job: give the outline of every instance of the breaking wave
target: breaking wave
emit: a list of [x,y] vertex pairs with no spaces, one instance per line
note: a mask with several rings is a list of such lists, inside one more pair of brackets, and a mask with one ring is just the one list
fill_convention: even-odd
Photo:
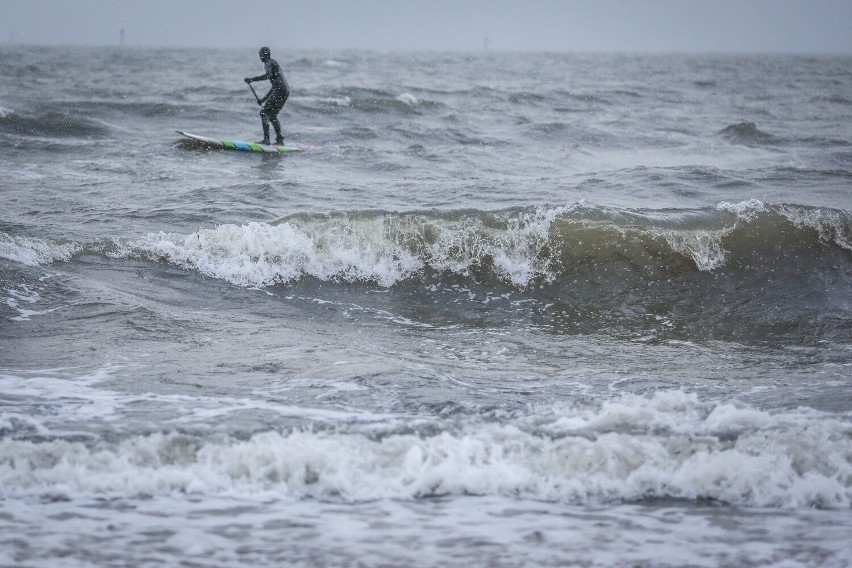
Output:
[[520,288],[543,284],[576,283],[578,278],[618,273],[624,279],[636,282],[693,277],[697,273],[738,275],[777,268],[809,270],[849,265],[852,248],[852,217],[845,211],[789,205],[767,205],[755,199],[738,203],[723,202],[713,209],[660,211],[618,210],[587,206],[582,204],[489,211],[473,210],[410,212],[358,211],[323,214],[297,214],[269,222],[223,225],[186,234],[159,232],[136,238],[116,237],[100,243],[58,243],[0,233],[0,256],[29,266],[67,260],[83,250],[120,258],[146,258],[167,263],[242,286],[259,287],[290,283],[305,278],[341,282],[371,282],[387,288],[410,280],[443,274],[484,283],[499,282]]
[[27,266],[36,266],[48,264],[58,261],[69,261],[77,253],[83,249],[82,245],[75,243],[59,243],[37,238],[29,238],[16,236],[0,231],[0,257]]
[[848,443],[852,430],[848,422],[812,411],[766,412],[737,402],[708,403],[680,390],[644,396],[627,395],[595,405],[553,408],[547,412],[496,423],[475,420],[453,425],[412,417],[412,425],[369,426],[361,433],[358,426],[264,431],[248,436],[213,436],[160,432],[87,442],[52,439],[33,440],[6,438],[0,441],[0,496],[43,495],[98,495],[241,494],[326,499],[354,502],[386,498],[405,499],[452,495],[495,495],[574,503],[629,502],[658,499],[712,500],[735,505],[790,508],[815,506],[848,508],[852,502],[852,452]]
[[[849,305],[852,289],[852,218],[841,210],[767,204],[753,200],[697,210],[628,211],[575,205],[489,211],[473,210],[413,212],[356,211],[325,214],[297,214],[273,221],[223,225],[186,234],[158,232],[135,238],[114,238],[83,244],[16,237],[0,232],[0,257],[29,266],[68,261],[87,253],[118,259],[139,259],[168,265],[247,288],[298,287],[304,295],[317,293],[319,283],[330,283],[339,294],[351,287],[375,286],[400,294],[399,301],[416,308],[418,321],[429,323],[436,305],[459,308],[453,317],[464,317],[466,306],[499,322],[522,322],[561,334],[610,333],[631,336],[650,333],[655,337],[723,339],[748,342],[765,340],[811,342],[817,338],[847,340],[852,316]],[[467,290],[471,301],[462,304],[452,291]],[[511,301],[490,303],[511,296]]]
[[323,215],[296,215],[270,223],[254,222],[243,225],[224,225],[190,234],[154,233],[127,245],[134,254],[161,260],[242,286],[267,286],[310,277],[325,281],[374,282],[386,287],[430,273],[447,273],[480,281],[498,280],[519,287],[570,280],[580,275],[622,270],[627,278],[652,280],[697,272],[730,271],[798,262],[802,269],[834,260],[848,262],[848,251],[852,251],[852,219],[843,211],[789,206],[767,206],[757,200],[737,204],[722,203],[714,210],[660,212],[615,211],[578,205],[488,212],[478,211],[392,213],[386,212],[354,212]]

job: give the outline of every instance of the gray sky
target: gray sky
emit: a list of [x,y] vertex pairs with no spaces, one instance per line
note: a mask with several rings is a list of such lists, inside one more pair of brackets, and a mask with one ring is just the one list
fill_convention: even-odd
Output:
[[487,37],[489,49],[515,51],[745,52],[852,53],[852,0],[298,0],[0,0],[0,43],[94,45],[118,45],[120,29],[126,29],[126,45],[206,47],[253,47],[263,44],[281,48],[304,48],[396,50],[483,50]]

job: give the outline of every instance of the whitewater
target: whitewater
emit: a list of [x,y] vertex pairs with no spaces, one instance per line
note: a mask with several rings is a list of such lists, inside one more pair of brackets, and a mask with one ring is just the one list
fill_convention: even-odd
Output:
[[6,46],[0,48],[0,431],[0,566],[14,566],[838,566],[852,566],[852,193],[852,58],[837,56],[430,53],[275,51],[293,91],[280,117],[286,140],[303,150],[286,156],[208,150],[182,141],[177,129],[219,138],[260,139],[257,105],[241,78],[257,70],[256,50],[85,49]]

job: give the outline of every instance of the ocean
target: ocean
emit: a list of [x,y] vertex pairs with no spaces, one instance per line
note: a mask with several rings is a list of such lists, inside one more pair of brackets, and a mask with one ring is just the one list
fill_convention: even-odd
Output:
[[242,79],[263,72],[255,49],[46,48],[10,45],[0,52],[0,566],[851,566],[852,553],[852,56],[517,53],[396,53],[272,50],[293,90],[280,118],[293,154],[272,155],[203,149],[186,143],[176,130],[220,138],[261,140],[257,103]]

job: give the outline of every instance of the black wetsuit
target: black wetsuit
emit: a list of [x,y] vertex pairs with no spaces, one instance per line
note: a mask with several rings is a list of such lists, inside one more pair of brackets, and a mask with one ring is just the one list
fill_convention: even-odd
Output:
[[269,127],[270,121],[275,129],[278,144],[283,142],[280,124],[276,117],[289,97],[289,86],[279,65],[274,59],[270,58],[264,62],[266,74],[252,78],[248,81],[270,80],[271,90],[261,99],[262,107],[260,112],[265,143],[269,141]]

